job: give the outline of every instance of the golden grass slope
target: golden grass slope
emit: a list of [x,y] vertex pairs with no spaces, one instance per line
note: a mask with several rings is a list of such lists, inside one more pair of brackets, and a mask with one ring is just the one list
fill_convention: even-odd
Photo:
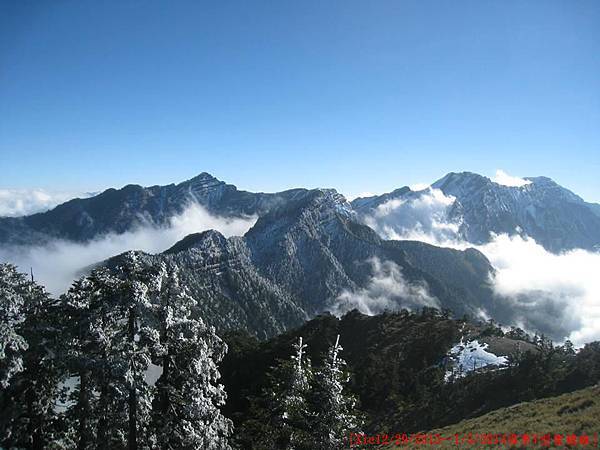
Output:
[[[462,421],[456,424],[424,433],[429,436],[453,437],[457,434],[462,438],[471,433],[473,437],[477,435],[517,435],[521,437],[525,434],[531,437],[550,434],[551,438],[550,446],[531,442],[525,446],[520,437],[517,445],[503,444],[484,445],[480,443],[466,442],[457,445],[455,439],[438,443],[418,444],[414,441],[408,444],[398,446],[394,445],[388,448],[436,448],[440,449],[479,448],[495,449],[506,448],[581,448],[596,448],[594,435],[600,432],[600,384],[592,387],[554,397],[521,403],[494,411],[479,417]],[[578,437],[577,445],[567,445],[567,438],[570,434],[572,443],[573,435]],[[589,436],[590,445],[581,445],[581,436]],[[558,444],[560,437],[555,441],[555,435],[563,436],[562,445]]]

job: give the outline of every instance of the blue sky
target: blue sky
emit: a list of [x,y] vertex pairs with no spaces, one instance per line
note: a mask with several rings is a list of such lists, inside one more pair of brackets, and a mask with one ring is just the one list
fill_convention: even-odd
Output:
[[49,1],[3,0],[0,9],[0,188],[42,188],[60,190],[93,190],[130,183],[163,184],[185,180],[204,170],[245,189],[270,191],[299,186],[332,186],[347,194],[388,191],[402,185],[433,181],[449,171],[469,170],[491,176],[498,168],[518,176],[547,175],[591,201],[600,201],[600,4],[597,0],[457,1],[401,0],[277,1]]

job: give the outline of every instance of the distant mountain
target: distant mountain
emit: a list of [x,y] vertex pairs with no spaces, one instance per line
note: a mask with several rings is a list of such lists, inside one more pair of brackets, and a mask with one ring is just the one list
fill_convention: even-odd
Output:
[[54,238],[66,239],[79,242],[84,242],[107,233],[122,233],[130,230],[139,224],[167,225],[172,217],[183,212],[191,202],[196,202],[203,206],[211,213],[228,217],[240,217],[263,214],[274,206],[281,204],[304,192],[304,188],[273,194],[248,192],[239,190],[234,186],[221,181],[206,172],[200,175],[176,185],[144,187],[136,185],[128,185],[118,190],[112,188],[90,198],[71,200],[49,211],[28,216],[13,218],[0,218],[0,244],[25,244],[42,243]]
[[321,312],[344,288],[354,291],[367,285],[373,276],[373,272],[366,262],[373,259],[392,262],[400,268],[408,284],[425,282],[431,295],[442,300],[445,306],[459,313],[472,313],[492,295],[486,282],[492,268],[486,258],[476,250],[464,252],[436,247],[422,243],[405,241],[384,241],[372,229],[357,222],[354,213],[344,197],[332,190],[313,190],[302,199],[275,210],[260,218],[245,236],[254,262],[262,271],[287,290],[305,301],[309,312]]
[[[196,177],[175,185],[143,187],[136,185],[128,185],[119,190],[109,189],[91,198],[71,200],[49,211],[23,217],[0,218],[0,244],[22,244],[43,243],[55,238],[84,242],[107,233],[123,233],[142,223],[165,227],[173,217],[181,213],[193,202],[197,202],[213,214],[226,217],[262,216],[279,207],[305,200],[308,189],[294,189],[277,193],[256,193],[238,190],[235,186],[219,180],[207,173],[202,173]],[[493,234],[506,233],[530,236],[550,251],[557,252],[578,248],[592,250],[600,248],[600,205],[586,202],[575,194],[545,177],[526,178],[528,184],[518,187],[501,185],[483,176],[468,172],[448,174],[431,185],[433,189],[438,189],[453,200],[443,208],[443,217],[434,217],[450,225],[442,237],[456,237],[475,244],[487,243]],[[367,198],[359,198],[342,206],[332,203],[328,206],[342,209],[363,219],[392,201],[409,202],[429,194],[429,190],[417,191],[404,187],[386,194]],[[405,207],[397,215],[384,221],[385,226],[411,227],[431,218],[416,218],[411,223],[411,213]],[[433,211],[439,216],[442,211]]]
[[[392,265],[401,275],[405,285],[421,287],[441,307],[451,309],[456,314],[477,315],[482,309],[505,318],[511,312],[503,309],[502,302],[495,302],[488,276],[493,270],[486,258],[476,250],[461,251],[437,247],[419,242],[383,240],[370,228],[357,222],[349,203],[336,191],[315,189],[304,193],[263,215],[244,237],[226,238],[214,230],[188,236],[161,255],[143,255],[149,263],[169,262],[177,264],[186,286],[199,301],[200,312],[220,330],[245,329],[260,337],[271,336],[327,310],[335,309],[341,293],[364,293],[377,275],[369,262],[374,259]],[[386,307],[393,310],[402,307],[418,309],[426,305],[399,290]],[[116,264],[120,260],[117,256],[109,263]]]
[[[443,219],[449,224],[456,224],[456,237],[475,244],[487,243],[494,233],[518,234],[531,237],[550,251],[559,252],[576,248],[591,250],[600,249],[600,205],[586,202],[578,196],[546,177],[534,177],[525,179],[529,183],[519,187],[501,185],[484,176],[467,172],[461,173],[450,173],[434,183],[430,186],[455,200],[445,209]],[[371,216],[391,201],[409,202],[429,194],[429,190],[415,192],[406,187],[384,195],[353,200],[352,205],[363,218]],[[385,225],[394,226],[389,220]]]
[[[592,249],[600,243],[600,218],[597,205],[590,204],[546,178],[531,178],[529,184],[521,187],[507,187],[472,173],[452,173],[433,184],[434,190],[413,191],[406,187],[381,196],[357,199],[350,203],[334,189],[295,189],[273,194],[245,192],[203,173],[178,185],[143,187],[130,185],[118,190],[110,189],[92,198],[71,200],[47,212],[25,217],[0,219],[0,245],[44,243],[54,238],[85,242],[107,233],[123,233],[141,224],[168,226],[172,218],[196,201],[214,215],[226,217],[257,217],[256,223],[244,236],[226,238],[218,232],[200,230],[178,242],[162,254],[142,256],[150,263],[169,261],[179,266],[186,285],[199,300],[201,313],[220,330],[243,328],[262,338],[274,335],[324,311],[343,312],[354,307],[370,313],[405,307],[415,310],[428,306],[451,309],[455,315],[488,316],[503,323],[513,323],[518,312],[511,310],[512,303],[497,296],[490,283],[494,270],[484,255],[473,249],[460,251],[406,239],[387,240],[382,230],[394,232],[395,227],[420,228],[428,220],[432,229],[472,243],[488,242],[493,232],[529,235],[554,252],[578,247]],[[558,338],[563,330],[539,330]]]

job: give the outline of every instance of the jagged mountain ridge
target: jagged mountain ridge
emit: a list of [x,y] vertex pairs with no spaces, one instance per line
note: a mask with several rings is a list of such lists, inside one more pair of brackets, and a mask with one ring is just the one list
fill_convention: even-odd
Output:
[[[405,240],[385,240],[375,230],[361,222],[362,217],[390,200],[418,199],[427,192],[402,188],[383,196],[356,200],[351,203],[333,189],[296,189],[274,194],[248,193],[218,180],[206,173],[179,185],[145,188],[133,186],[107,191],[93,198],[68,202],[47,213],[16,219],[25,229],[11,228],[12,219],[0,220],[0,229],[11,244],[28,241],[32,233],[42,242],[55,236],[80,241],[92,239],[97,233],[126,231],[141,220],[164,226],[193,199],[215,214],[225,216],[258,215],[257,223],[242,237],[226,238],[216,231],[190,235],[162,254],[142,256],[150,262],[171,261],[180,267],[186,285],[199,300],[202,313],[221,330],[245,328],[261,337],[272,336],[328,309],[335,309],[341,296],[360,302],[377,302],[389,294],[393,299],[376,309],[406,307],[416,308],[431,304],[452,310],[456,315],[469,314],[473,316],[486,314],[503,323],[511,323],[514,313],[507,302],[495,294],[489,282],[494,269],[482,254],[472,249],[461,251]],[[474,232],[473,241],[486,238],[477,235],[477,224],[487,223],[492,232],[503,232],[494,211],[512,211],[510,199],[530,198],[529,191],[537,191],[546,186],[549,192],[535,197],[557,199],[585,209],[585,202],[547,179],[535,179],[517,194],[476,174],[450,174],[433,185],[446,194],[455,196],[456,200],[449,208],[449,215],[460,213],[464,227],[461,232]],[[394,292],[381,292],[381,286],[389,285]],[[376,273],[383,266],[389,273]],[[482,215],[474,214],[477,208],[482,208]],[[509,220],[507,231],[515,225]]]
[[[47,212],[21,217],[0,218],[0,244],[13,245],[41,244],[55,238],[84,242],[107,233],[123,233],[141,224],[167,226],[173,216],[182,213],[192,200],[205,207],[210,213],[225,217],[263,216],[276,207],[298,200],[302,201],[308,190],[299,188],[276,193],[256,193],[239,190],[233,185],[221,181],[206,172],[179,184],[145,187],[130,185],[118,190],[109,189],[93,197],[68,201]],[[530,183],[520,187],[501,185],[484,176],[468,172],[448,174],[431,185],[456,201],[447,210],[445,219],[458,227],[457,237],[475,244],[487,243],[493,234],[507,233],[530,236],[550,251],[557,252],[578,248],[593,250],[600,248],[600,205],[586,202],[575,194],[546,177],[525,178]],[[343,207],[364,217],[391,200],[415,200],[428,191],[413,191],[406,186],[383,195],[356,199]]]
[[[370,228],[357,222],[352,211],[343,196],[332,190],[317,189],[270,211],[261,217],[245,236],[226,238],[216,231],[208,231],[188,236],[160,255],[143,255],[151,263],[169,262],[177,265],[187,289],[198,299],[201,313],[221,331],[243,328],[260,337],[270,337],[334,307],[341,292],[357,292],[368,287],[374,275],[369,261],[374,258],[396,265],[406,282],[425,287],[428,293],[443,307],[453,310],[456,315],[468,314],[475,315],[482,309],[490,310],[499,317],[508,312],[497,306],[489,281],[489,274],[493,269],[485,257],[476,250],[461,251],[437,247],[419,242],[383,240]],[[424,305],[400,295],[391,306],[396,309],[407,306],[415,309]],[[120,258],[114,258],[111,264],[117,264]]]
[[181,213],[193,202],[197,202],[213,214],[228,217],[244,217],[263,214],[274,206],[285,202],[306,191],[305,189],[294,189],[278,193],[256,193],[239,190],[234,186],[219,180],[206,172],[182,183],[163,186],[144,187],[137,185],[128,185],[118,190],[112,188],[90,198],[71,200],[49,211],[28,216],[0,218],[0,244],[22,245],[39,244],[57,238],[80,242],[84,242],[108,233],[123,233],[143,224],[151,224],[157,226],[167,226],[171,218]]
[[[600,249],[600,205],[586,202],[574,193],[562,187],[548,177],[530,177],[524,179],[529,183],[522,186],[508,186],[497,183],[486,177],[468,172],[448,174],[430,186],[435,189],[439,189],[444,195],[453,197],[455,201],[446,209],[445,220],[449,223],[456,224],[458,232],[456,237],[474,244],[482,244],[490,241],[493,234],[517,234],[533,238],[548,250],[556,253],[577,248],[592,250]],[[408,186],[380,196],[355,199],[352,203],[353,208],[364,218],[372,215],[378,208],[393,200],[408,201],[420,198],[430,190],[412,191]]]

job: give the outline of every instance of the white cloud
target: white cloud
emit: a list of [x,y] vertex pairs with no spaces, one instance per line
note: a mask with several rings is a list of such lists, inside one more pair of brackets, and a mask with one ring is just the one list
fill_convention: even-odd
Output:
[[88,197],[92,194],[87,194],[68,192],[53,192],[40,189],[0,189],[0,217],[13,217],[33,214],[38,212],[42,212],[50,209],[73,198],[78,197],[83,198]]
[[416,183],[408,186],[413,191],[421,191],[429,188],[430,186],[430,184],[426,183]]
[[[460,239],[454,232],[461,224],[449,222],[444,214],[444,206],[450,202],[439,195],[429,195],[423,202],[402,202],[385,204],[372,215],[364,219],[365,223],[373,228],[384,238],[400,240],[419,240],[435,245],[459,249],[476,248],[486,256],[496,271],[492,281],[495,292],[506,302],[505,309],[512,313],[506,317],[512,322],[504,325],[515,325],[530,331],[542,331],[559,340],[568,338],[578,345],[600,339],[600,253],[581,250],[575,250],[560,254],[555,254],[547,251],[533,239],[503,234],[494,236],[490,243],[483,245],[475,245]],[[486,311],[480,311],[483,316],[490,313]]]
[[380,194],[368,191],[365,192],[361,192],[357,194],[356,193],[352,194],[345,194],[344,197],[350,202],[358,198],[366,198],[376,196]]
[[152,253],[162,252],[187,235],[193,233],[214,229],[227,236],[244,234],[256,221],[257,217],[237,218],[228,218],[211,215],[199,204],[191,204],[183,213],[172,218],[168,227],[158,227],[150,225],[141,226],[134,230],[120,234],[109,234],[87,243],[79,243],[62,240],[55,240],[44,246],[24,246],[0,247],[0,261],[6,261],[17,265],[22,271],[27,272],[32,268],[36,279],[52,293],[57,295],[65,291],[73,280],[78,277],[82,269],[128,250],[141,250]]
[[457,240],[460,224],[447,220],[448,211],[455,202],[455,198],[451,196],[446,196],[441,190],[430,188],[417,197],[406,199],[398,198],[389,200],[376,208],[372,215],[366,216],[364,220],[366,224],[375,230],[386,239],[404,239],[426,241],[432,239],[436,241],[448,241]]
[[391,261],[382,261],[377,258],[372,258],[367,261],[371,267],[372,275],[366,287],[353,290],[344,290],[337,298],[330,309],[332,313],[339,316],[353,309],[357,309],[364,314],[373,315],[389,310],[397,310],[403,308],[412,309],[425,306],[439,307],[439,301],[429,293],[426,283],[412,283],[405,279],[401,267]]
[[530,182],[532,181],[510,175],[498,168],[495,175],[492,179],[493,182],[506,186],[515,187],[521,187],[532,183]]
[[513,309],[522,315],[520,319],[525,328],[542,327],[562,333],[577,345],[600,339],[600,260],[600,254],[583,250],[574,250],[561,254],[554,254],[547,251],[532,239],[525,239],[519,236],[500,235],[488,244],[477,247],[490,261],[497,271],[493,281],[497,293],[511,300]]

